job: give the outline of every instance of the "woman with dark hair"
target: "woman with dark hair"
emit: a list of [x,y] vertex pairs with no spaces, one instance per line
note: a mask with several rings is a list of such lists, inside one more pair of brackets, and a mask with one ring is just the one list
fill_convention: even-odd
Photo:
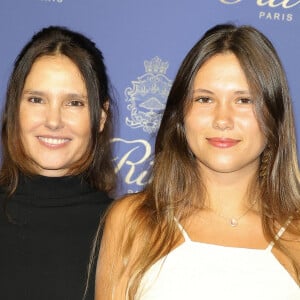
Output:
[[143,192],[125,197],[112,205],[106,218],[96,278],[96,299],[278,299],[300,299],[300,217],[300,176],[298,166],[293,115],[286,78],[279,58],[272,44],[261,32],[250,26],[237,26],[225,24],[210,29],[190,51],[180,67],[170,92],[156,142],[154,167],[151,181]]
[[[92,242],[100,217],[112,200],[108,195],[114,190],[115,176],[110,145],[112,126],[112,102],[108,80],[102,54],[93,42],[83,35],[63,27],[51,26],[35,34],[17,57],[12,74],[9,81],[5,106],[2,118],[2,166],[0,171],[1,201],[0,228],[1,249],[0,262],[0,299],[82,299],[85,290],[87,270]],[[93,291],[85,297],[93,300]]]

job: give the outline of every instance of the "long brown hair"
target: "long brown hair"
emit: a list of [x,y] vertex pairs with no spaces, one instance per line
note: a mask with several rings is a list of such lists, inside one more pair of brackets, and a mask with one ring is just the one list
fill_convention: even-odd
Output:
[[[137,202],[134,207],[129,224],[126,224],[123,247],[120,251],[124,261],[129,257],[132,250],[132,243],[137,236],[142,236],[141,243],[138,254],[132,259],[128,289],[129,299],[133,299],[143,275],[157,260],[167,254],[177,241],[179,232],[173,218],[180,220],[191,215],[195,208],[203,208],[205,188],[203,185],[196,164],[196,160],[187,143],[184,127],[184,118],[191,102],[190,92],[197,72],[208,59],[217,54],[226,52],[233,53],[238,59],[247,79],[251,92],[257,99],[255,109],[258,121],[267,141],[267,146],[262,154],[259,174],[255,185],[258,189],[259,197],[259,210],[261,214],[264,233],[267,240],[275,240],[276,231],[279,225],[283,225],[289,217],[299,220],[300,200],[300,181],[296,148],[294,121],[290,97],[285,74],[279,58],[272,44],[261,32],[250,26],[237,27],[229,24],[214,26],[195,45],[186,56],[180,67],[170,92],[155,145],[155,156],[152,179],[143,193],[135,197]],[[280,241],[276,241],[276,246],[286,253],[293,262],[299,278],[299,267],[296,260]],[[294,228],[298,234],[300,228]],[[292,225],[289,230],[293,229]]]
[[[20,101],[25,81],[35,61],[42,56],[61,55],[67,56],[78,68],[85,82],[88,95],[91,126],[91,137],[90,146],[85,154],[80,160],[75,163],[69,171],[68,175],[83,174],[83,176],[93,187],[108,192],[112,191],[115,185],[115,174],[113,165],[110,141],[112,130],[112,112],[113,100],[110,94],[111,87],[101,51],[96,47],[95,43],[81,33],[72,31],[64,27],[54,26],[50,26],[36,33],[32,38],[24,47],[16,59],[14,66],[8,85],[5,105],[2,117],[2,166],[0,172],[0,185],[6,189],[8,195],[13,194],[17,185],[20,173],[31,175],[36,174],[36,165],[28,156],[25,151],[20,138],[20,129],[19,119]],[[101,115],[102,110],[106,113],[106,121],[102,133],[99,130]]]

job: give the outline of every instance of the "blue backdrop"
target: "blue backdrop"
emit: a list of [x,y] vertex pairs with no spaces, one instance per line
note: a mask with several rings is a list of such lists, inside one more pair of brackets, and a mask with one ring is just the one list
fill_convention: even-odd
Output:
[[239,25],[248,24],[255,26],[269,37],[279,52],[288,77],[295,110],[296,124],[299,132],[300,124],[300,82],[299,78],[300,62],[300,0],[154,0],[5,0],[1,0],[0,9],[0,28],[1,32],[0,53],[0,106],[3,104],[7,82],[16,55],[35,32],[48,25],[63,25],[83,33],[92,39],[103,52],[110,77],[115,90],[115,96],[119,106],[118,119],[113,141],[115,159],[120,177],[118,194],[141,190],[147,180],[151,166],[154,139],[161,117],[168,92],[180,63],[187,52],[208,28],[218,23],[233,22]]

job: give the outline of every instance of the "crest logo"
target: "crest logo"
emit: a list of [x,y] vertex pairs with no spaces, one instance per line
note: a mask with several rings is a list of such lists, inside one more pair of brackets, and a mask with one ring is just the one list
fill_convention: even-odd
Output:
[[126,102],[129,102],[127,108],[131,113],[130,118],[127,116],[125,121],[128,126],[132,128],[142,128],[144,132],[150,133],[154,133],[158,130],[167,99],[171,86],[171,80],[165,75],[169,66],[169,62],[164,62],[157,56],[150,61],[144,60],[145,74],[139,77],[134,81],[132,81],[132,86],[125,89]]

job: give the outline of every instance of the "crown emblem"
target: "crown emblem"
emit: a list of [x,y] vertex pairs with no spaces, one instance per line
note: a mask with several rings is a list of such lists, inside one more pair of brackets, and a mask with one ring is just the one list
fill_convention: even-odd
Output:
[[146,73],[159,74],[166,74],[166,72],[169,66],[168,62],[164,62],[157,56],[152,59],[153,60],[148,61],[146,60],[144,61],[144,65]]
[[171,87],[171,81],[165,74],[169,66],[169,62],[164,62],[157,56],[149,60],[145,60],[144,65],[146,73],[138,77],[137,80],[132,81],[132,87],[127,87],[125,90],[126,102],[128,102],[127,108],[131,111],[130,117],[126,117],[125,124],[132,128],[142,128],[143,131],[151,134],[156,132],[159,127],[165,105],[165,103]]

